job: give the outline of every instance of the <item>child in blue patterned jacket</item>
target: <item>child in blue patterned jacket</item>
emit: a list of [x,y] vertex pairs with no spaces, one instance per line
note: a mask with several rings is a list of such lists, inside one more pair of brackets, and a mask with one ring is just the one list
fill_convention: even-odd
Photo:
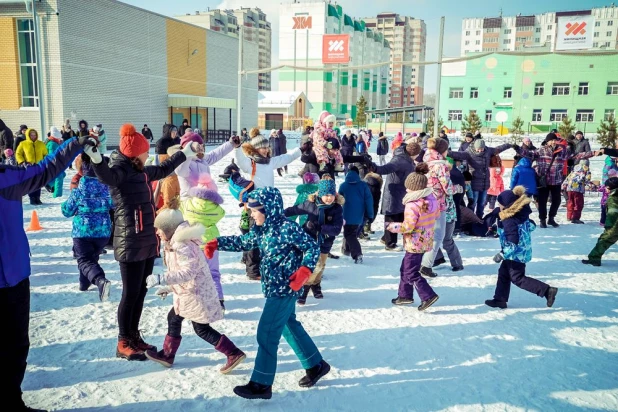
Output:
[[248,233],[241,236],[227,236],[219,237],[207,243],[205,251],[207,257],[212,256],[215,250],[239,252],[245,250],[259,249],[261,257],[260,270],[262,289],[266,299],[263,311],[258,324],[257,333],[258,350],[251,379],[248,384],[234,388],[234,394],[247,399],[270,399],[272,395],[272,388],[277,366],[277,349],[282,335],[297,355],[307,373],[299,382],[300,387],[310,387],[316,384],[318,380],[330,371],[330,365],[323,360],[319,350],[296,317],[295,312],[296,301],[315,267],[320,252],[318,243],[313,239],[296,223],[285,218],[281,193],[275,187],[262,187],[254,190],[249,196],[247,204],[251,211],[251,215],[255,222]]
[[546,298],[548,308],[553,305],[558,289],[550,286],[540,281],[525,275],[526,263],[530,261],[532,256],[531,233],[537,226],[528,218],[532,212],[529,204],[531,200],[526,194],[526,188],[522,186],[517,186],[511,190],[503,191],[497,198],[500,208],[498,230],[502,251],[494,257],[494,261],[501,262],[494,298],[490,300],[486,300],[485,304],[491,307],[505,309],[509,298],[511,282],[517,286],[538,296]]
[[97,285],[99,292],[100,301],[108,301],[111,284],[106,278],[103,270],[99,264],[99,256],[108,242],[111,232],[111,221],[109,212],[112,207],[112,203],[108,187],[98,181],[91,164],[90,159],[86,154],[82,154],[82,164],[81,171],[82,177],[77,188],[71,191],[69,199],[60,206],[64,217],[73,217],[72,231],[74,256],[77,260],[79,271],[79,291],[87,291],[91,285]]

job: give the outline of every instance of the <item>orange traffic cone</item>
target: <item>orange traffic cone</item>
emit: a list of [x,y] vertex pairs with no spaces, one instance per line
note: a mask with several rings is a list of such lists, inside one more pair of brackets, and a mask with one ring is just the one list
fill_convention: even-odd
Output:
[[40,224],[38,216],[36,210],[33,210],[32,213],[30,224],[26,231],[38,231],[43,230],[43,229]]

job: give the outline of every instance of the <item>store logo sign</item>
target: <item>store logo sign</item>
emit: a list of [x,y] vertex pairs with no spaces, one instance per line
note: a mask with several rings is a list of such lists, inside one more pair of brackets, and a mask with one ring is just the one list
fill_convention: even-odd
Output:
[[566,29],[565,35],[569,36],[584,35],[586,32],[585,28],[586,26],[586,22],[576,23],[578,22],[572,23],[568,22],[566,25],[567,31]]
[[293,20],[294,24],[292,28],[293,30],[304,29],[311,29],[312,27],[312,17],[310,16],[296,16],[298,17],[293,17]]
[[350,60],[350,55],[349,51],[350,45],[350,35],[346,34],[336,34],[332,35],[323,35],[322,50],[322,64],[340,64],[342,63],[347,64]]
[[344,51],[344,40],[330,40],[328,43],[329,47],[328,48],[329,52],[334,52],[332,51],[340,52]]

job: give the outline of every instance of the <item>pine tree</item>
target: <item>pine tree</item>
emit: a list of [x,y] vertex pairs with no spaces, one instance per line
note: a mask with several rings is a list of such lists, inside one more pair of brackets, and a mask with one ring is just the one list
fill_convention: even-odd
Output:
[[563,117],[562,122],[559,126],[558,129],[560,134],[563,139],[567,139],[568,136],[572,135],[575,129],[575,125],[574,124],[573,125],[571,120],[568,116],[564,116],[566,117]]
[[356,118],[356,122],[359,127],[365,127],[366,123],[367,115],[366,116],[367,102],[362,94],[356,104],[357,109]]
[[[434,129],[435,115],[432,111],[432,113],[428,120],[427,121],[427,132],[429,135],[433,135]],[[438,129],[440,130],[444,127],[443,121],[441,117],[439,117],[438,122]]]
[[523,120],[518,116],[518,117],[513,120],[512,125],[511,134],[512,132],[512,137],[511,137],[513,144],[517,144],[521,142],[521,137],[523,133],[524,133],[522,128],[524,124]]
[[466,132],[474,133],[480,131],[482,127],[482,124],[478,116],[475,111],[471,111],[468,115],[464,116],[463,120],[461,125],[462,133],[468,133]]
[[598,135],[597,139],[601,146],[601,147],[605,147],[614,148],[616,143],[617,137],[617,125],[616,118],[612,115],[610,115],[609,120],[601,122],[600,126],[597,130]]

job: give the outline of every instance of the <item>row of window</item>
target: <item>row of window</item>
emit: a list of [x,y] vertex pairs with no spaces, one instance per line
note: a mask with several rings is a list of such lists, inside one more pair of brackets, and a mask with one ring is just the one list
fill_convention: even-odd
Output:
[[[611,31],[607,31],[606,34],[607,37],[611,37],[613,36],[613,32]],[[595,37],[600,37],[600,33],[598,32],[594,32],[594,37],[597,38]]]
[[[566,96],[570,94],[571,87],[569,83],[552,83],[552,96]],[[449,99],[464,99],[464,87],[449,88]],[[618,95],[618,82],[608,82],[606,90],[606,95]],[[580,82],[578,86],[578,95],[589,95],[590,91],[589,82]],[[536,96],[543,96],[545,93],[545,83],[535,83],[534,94]],[[471,87],[469,97],[471,99],[479,99],[479,87]],[[512,98],[512,87],[504,87],[503,92],[503,98]]]
[[[493,28],[489,28],[491,29],[485,29],[486,34],[487,33],[493,33],[498,31],[500,29]],[[512,33],[512,29],[505,29],[503,34],[510,34]],[[613,20],[611,20],[607,22],[607,26],[611,27],[612,25],[613,27]],[[600,21],[596,21],[595,23],[595,27],[599,27],[601,26],[601,22]],[[541,32],[541,27],[536,27],[535,30],[536,34]],[[553,30],[553,25],[548,25],[546,30]],[[471,31],[466,31],[465,35],[470,37]],[[481,34],[481,30],[476,30],[476,34],[477,36]],[[519,27],[520,31],[525,31],[524,28],[520,28]],[[608,32],[607,36],[611,36],[611,32]],[[529,30],[533,29],[530,26]],[[597,37],[596,34],[598,33],[595,33],[595,37]]]
[[[586,109],[581,109],[576,111],[576,115],[575,122],[594,122],[594,110]],[[549,121],[554,122],[561,122],[567,115],[567,109],[551,109]],[[461,121],[463,118],[463,110],[449,110],[447,120],[450,121]],[[543,122],[543,113],[542,109],[533,109],[531,122]],[[615,109],[605,109],[604,116],[604,120],[608,121],[610,117],[615,117]],[[493,110],[485,110],[485,121],[490,122],[493,120]],[[476,113],[476,110],[470,110],[470,113]]]
[[602,43],[597,42],[593,42],[593,48],[597,48],[602,47],[610,48],[611,46],[611,42],[609,41]]

